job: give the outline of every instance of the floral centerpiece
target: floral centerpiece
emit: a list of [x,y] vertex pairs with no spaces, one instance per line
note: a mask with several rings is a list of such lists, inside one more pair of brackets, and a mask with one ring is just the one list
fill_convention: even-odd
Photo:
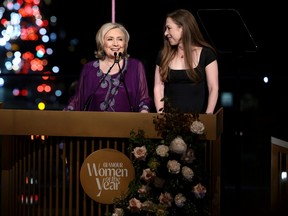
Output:
[[207,204],[205,173],[203,172],[200,152],[203,145],[202,141],[197,137],[205,132],[205,125],[199,120],[199,116],[188,113],[181,113],[171,108],[168,112],[158,114],[153,120],[156,129],[162,139],[153,140],[146,138],[143,130],[136,131],[131,131],[129,150],[132,154],[135,171],[135,179],[130,183],[128,193],[114,200],[115,208],[112,216],[146,215],[147,216],[189,216],[203,216],[209,215]]

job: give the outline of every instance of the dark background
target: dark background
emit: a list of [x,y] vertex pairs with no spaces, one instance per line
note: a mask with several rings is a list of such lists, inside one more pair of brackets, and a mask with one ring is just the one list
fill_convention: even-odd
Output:
[[[271,2],[235,1],[192,1],[184,0],[168,1],[116,1],[116,21],[124,24],[130,33],[131,37],[128,50],[131,55],[142,60],[146,64],[148,82],[152,97],[153,87],[154,71],[156,55],[162,44],[163,28],[166,13],[179,8],[188,9],[195,15],[206,38],[215,45],[219,53],[220,93],[229,92],[233,94],[233,105],[229,107],[224,107],[224,131],[222,137],[222,145],[221,156],[222,160],[221,175],[221,215],[268,215],[272,214],[269,209],[270,203],[270,185],[271,136],[282,139],[287,140],[287,95],[286,85],[288,76],[285,65],[287,45],[284,21],[286,16],[283,5],[275,1]],[[59,19],[59,25],[68,32],[63,42],[67,42],[74,37],[79,39],[79,43],[75,48],[75,52],[66,53],[61,62],[65,74],[78,75],[81,67],[80,60],[94,59],[95,41],[95,35],[98,29],[103,23],[111,20],[110,1],[95,2],[94,6],[71,4],[69,10],[63,5],[56,9]],[[269,79],[268,84],[262,81],[266,75]],[[206,9],[220,9],[217,13]]]
[[[156,55],[162,44],[165,15],[175,9],[184,8],[192,12],[196,18],[206,38],[217,48],[219,56],[220,105],[222,92],[230,92],[233,96],[233,106],[224,106],[224,129],[222,137],[221,162],[221,216],[254,215],[270,215],[269,206],[270,206],[271,136],[288,141],[287,118],[288,104],[286,87],[288,78],[286,64],[287,37],[286,26],[287,13],[283,3],[276,1],[222,1],[156,0],[152,1],[126,0],[116,0],[116,21],[125,25],[130,34],[131,38],[128,49],[129,54],[143,61],[146,67],[149,89],[152,98]],[[61,68],[58,80],[64,83],[66,90],[60,100],[59,110],[66,104],[70,95],[70,87],[73,82],[78,79],[83,64],[90,60],[94,59],[94,52],[96,48],[95,37],[97,31],[103,23],[111,21],[111,1],[107,0],[97,1],[85,1],[81,2],[63,1],[53,1],[49,7],[41,9],[47,14],[57,16],[58,21],[56,26],[51,27],[51,31],[57,32],[58,36],[52,61]],[[269,79],[268,84],[262,81],[266,75]]]
[[[184,8],[191,11],[199,22],[205,36],[218,49],[219,55],[220,92],[233,92],[234,100],[233,111],[242,109],[240,103],[242,97],[251,94],[257,100],[258,108],[267,112],[273,113],[273,120],[277,117],[274,115],[287,110],[287,103],[285,99],[285,82],[287,78],[284,63],[286,59],[285,51],[287,34],[284,27],[285,13],[283,5],[275,1],[266,4],[262,2],[240,1],[192,1],[186,0],[148,1],[116,0],[116,21],[125,25],[131,36],[128,51],[132,56],[140,59],[145,63],[151,96],[153,85],[155,61],[156,55],[162,44],[163,32],[163,25],[165,21],[165,15],[175,9]],[[96,33],[100,26],[105,22],[111,21],[111,1],[97,1],[88,4],[65,4],[61,1],[54,1],[49,13],[57,15],[58,19],[56,30],[60,36],[56,46],[55,56],[57,63],[61,68],[61,75],[70,76],[72,80],[78,77],[83,64],[88,61],[94,59],[94,50],[96,49],[95,38]],[[266,75],[269,79],[269,83],[264,84],[263,79]],[[217,9],[218,12],[206,10]]]

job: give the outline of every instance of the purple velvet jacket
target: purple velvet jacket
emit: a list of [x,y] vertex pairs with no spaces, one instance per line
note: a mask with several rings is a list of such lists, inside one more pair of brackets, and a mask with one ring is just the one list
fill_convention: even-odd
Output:
[[124,59],[124,63],[121,69],[118,73],[111,75],[102,72],[99,67],[99,59],[87,63],[83,67],[76,88],[75,95],[70,98],[68,104],[63,110],[86,111],[96,111],[119,112],[139,112],[144,109],[149,111],[151,104],[151,100],[148,89],[144,65],[138,60],[133,58]]

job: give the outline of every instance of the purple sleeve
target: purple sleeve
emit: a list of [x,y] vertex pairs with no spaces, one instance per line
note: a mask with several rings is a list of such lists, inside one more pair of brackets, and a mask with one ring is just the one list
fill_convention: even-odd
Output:
[[132,105],[134,109],[135,112],[140,112],[140,111],[145,109],[145,110],[149,111],[151,107],[151,99],[149,95],[148,84],[147,85],[146,73],[145,68],[142,62],[137,59],[131,58],[128,59],[128,63],[127,70],[125,76],[125,81],[129,90],[131,98]]
[[96,81],[98,79],[96,75],[97,74],[92,71],[95,71],[95,65],[97,66],[95,62],[91,62],[84,65],[77,83],[75,94],[69,99],[68,104],[63,110],[70,111],[83,111],[86,102],[93,91],[94,87],[93,86],[89,81],[93,79]]
[[80,76],[79,80],[78,80],[76,88],[75,93],[72,97],[69,98],[68,104],[64,109],[64,111],[80,111],[81,109],[81,103],[82,103],[80,99],[82,98],[82,93],[81,89],[83,89],[83,78],[84,74],[82,73],[81,72]]
[[140,61],[139,66],[139,98],[139,103],[138,108],[139,106],[139,111],[145,109],[149,111],[150,110],[151,102],[150,98],[149,93],[147,82],[145,69],[142,63]]

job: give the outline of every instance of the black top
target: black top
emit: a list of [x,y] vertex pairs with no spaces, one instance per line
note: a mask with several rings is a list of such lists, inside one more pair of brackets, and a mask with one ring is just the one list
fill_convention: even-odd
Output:
[[[170,69],[167,81],[165,83],[164,93],[164,97],[167,98],[172,107],[179,109],[180,112],[191,113],[204,113],[206,109],[208,98],[208,91],[207,87],[206,78],[205,67],[212,62],[217,59],[216,53],[209,48],[203,47],[201,53],[199,63],[196,69],[197,73],[200,75],[201,79],[198,83],[194,83],[187,75],[185,70],[178,70]],[[159,65],[160,60],[158,55],[157,65]],[[165,112],[165,106],[164,109]]]

